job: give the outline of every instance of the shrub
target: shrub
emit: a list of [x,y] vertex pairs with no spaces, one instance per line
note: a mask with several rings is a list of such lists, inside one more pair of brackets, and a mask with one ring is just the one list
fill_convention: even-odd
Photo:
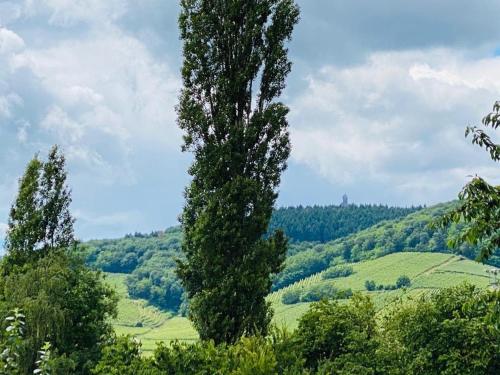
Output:
[[376,343],[374,339],[376,331],[375,308],[368,296],[354,295],[349,304],[340,304],[336,301],[322,301],[312,304],[310,310],[304,314],[295,333],[298,349],[305,361],[307,367],[315,369],[321,361],[330,359],[335,361],[334,365],[343,361],[345,362],[353,360],[360,364],[366,363],[370,364],[375,358]]
[[128,336],[122,336],[115,339],[107,346],[103,350],[101,359],[91,373],[95,375],[159,375],[164,373],[155,368],[153,361],[142,357],[140,349],[141,344],[132,339]]
[[292,289],[285,292],[284,293],[282,297],[282,302],[285,304],[295,304],[299,302],[300,302],[301,296],[301,290],[299,289]]
[[322,276],[323,279],[332,279],[337,278],[346,277],[352,274],[353,274],[353,267],[349,265],[340,265],[332,267],[331,267],[324,272]]
[[380,362],[385,364],[386,369],[380,369],[382,373],[415,374],[497,374],[500,367],[500,329],[498,325],[500,318],[500,292],[480,290],[476,287],[466,284],[457,287],[439,290],[434,293],[423,296],[412,304],[406,304],[402,301],[392,309],[382,322],[380,356]]
[[323,299],[328,299],[337,298],[338,291],[339,290],[332,285],[328,284],[317,284],[304,291],[300,298],[301,302],[314,302],[319,301]]
[[396,282],[396,287],[399,288],[409,287],[411,285],[411,281],[409,277],[405,275],[403,275],[399,277]]
[[372,280],[366,280],[365,283],[365,287],[367,291],[372,291],[376,290],[377,286],[375,282]]

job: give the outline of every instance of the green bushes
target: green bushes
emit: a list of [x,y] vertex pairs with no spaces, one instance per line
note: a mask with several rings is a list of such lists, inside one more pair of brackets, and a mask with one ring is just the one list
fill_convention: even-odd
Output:
[[384,330],[380,330],[380,356],[379,361],[381,369],[394,374],[427,374],[431,375],[446,374],[498,374],[500,367],[500,292],[480,290],[470,285],[464,285],[454,288],[444,289],[407,304],[400,303],[380,322]]
[[[300,320],[295,339],[298,351],[308,367],[316,370],[321,361],[333,361],[332,369],[341,368],[352,362],[374,368],[375,346],[374,338],[376,333],[375,312],[374,306],[369,298],[355,294],[348,304],[340,304],[335,301],[323,301],[312,305],[310,309]],[[327,366],[323,364],[323,369]]]
[[353,268],[353,267],[349,265],[339,265],[337,266],[331,267],[326,270],[322,275],[323,280],[324,279],[332,279],[337,278],[346,277],[354,273]]
[[397,288],[403,288],[408,287],[411,285],[411,281],[409,277],[405,275],[402,275],[397,279],[396,284],[395,284]]
[[[88,269],[82,262],[64,251],[54,252],[25,266],[15,272],[0,278],[0,313],[2,317],[8,316],[13,309],[18,308],[22,310],[26,318],[19,357],[19,366],[23,374],[33,371],[40,349],[47,340],[52,346],[54,367],[61,368],[60,372],[52,371],[56,373],[67,374],[67,368],[76,368],[78,374],[87,374],[89,368],[99,359],[102,341],[112,333],[110,320],[116,313],[116,298],[112,289],[102,281],[101,275]],[[7,337],[0,336],[0,343],[5,341]]]
[[127,282],[128,291],[131,297],[145,299],[155,306],[178,313],[186,299],[180,281],[175,274],[175,258],[183,258],[180,250],[182,234],[179,227],[160,232],[153,232],[149,234],[137,233],[118,240],[93,240],[79,246],[79,251],[84,257],[87,263],[106,272],[119,273],[128,273]]
[[386,374],[397,375],[420,374],[497,374],[500,367],[500,292],[480,290],[468,284],[453,288],[444,289],[409,302],[398,301],[383,317],[376,318],[374,306],[369,297],[355,294],[347,303],[323,300],[312,304],[309,311],[301,318],[297,329],[293,333],[276,329],[267,337],[245,337],[233,345],[215,345],[209,341],[190,344],[176,342],[170,345],[159,345],[151,358],[140,357],[139,345],[126,338],[118,339],[104,350],[102,358],[94,371],[94,375],[115,374],[163,375],[172,374],[192,375],[199,374],[284,374],[291,375],[308,374],[349,375],[358,374],[365,375]]
[[399,276],[395,283],[396,284],[389,284],[385,285],[381,284],[376,284],[375,281],[371,280],[366,280],[365,283],[365,287],[367,291],[384,290],[395,290],[397,289],[409,287],[411,285],[411,281],[409,277],[405,275],[400,275],[402,276]]
[[319,301],[323,299],[344,299],[352,297],[352,289],[340,290],[330,284],[317,284],[307,288],[297,288],[286,291],[283,295],[282,300],[283,304],[294,304],[300,302],[314,302]]

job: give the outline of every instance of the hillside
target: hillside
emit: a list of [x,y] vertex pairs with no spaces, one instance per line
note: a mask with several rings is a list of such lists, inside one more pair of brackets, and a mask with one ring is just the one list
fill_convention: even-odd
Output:
[[[160,308],[182,314],[185,310],[185,297],[180,283],[175,274],[175,259],[183,256],[180,250],[182,233],[179,226],[165,230],[148,234],[131,234],[119,239],[93,240],[80,245],[80,250],[89,265],[106,272],[127,274],[126,283],[130,295],[135,298],[143,299]],[[291,237],[289,256],[302,253],[325,239],[338,238],[391,218],[400,218],[420,209],[420,207],[404,208],[369,205],[350,205],[346,207],[332,206],[321,207],[317,206],[311,207],[283,208],[275,211],[270,225],[271,230],[282,227]],[[306,232],[296,231],[297,226],[306,228]],[[313,242],[300,242],[304,237]]]
[[[406,252],[453,253],[447,246],[447,241],[460,229],[453,226],[446,231],[433,229],[429,225],[432,221],[452,207],[453,203],[446,203],[419,210],[403,217],[379,222],[368,228],[338,239],[324,243],[312,242],[291,243],[284,270],[275,277],[272,290],[276,291],[308,277],[338,265],[379,258],[388,254]],[[182,233],[178,227],[162,232],[155,232],[148,235],[139,234],[129,235],[122,239],[90,241],[82,245],[80,249],[89,264],[106,272],[127,274],[125,282],[131,297],[145,300],[161,309],[171,311],[176,314],[184,314],[186,305],[182,287],[175,274],[175,259],[183,256],[180,250]],[[463,244],[456,252],[470,259],[475,258],[475,249]],[[489,263],[499,266],[500,258],[496,254]],[[357,207],[360,214],[368,212],[365,207]],[[339,207],[333,206],[334,212]]]
[[[354,273],[348,277],[330,280],[323,280],[320,273],[300,281],[280,290],[270,294],[268,298],[275,310],[274,320],[276,324],[286,326],[292,329],[296,327],[297,320],[308,308],[311,303],[301,303],[286,305],[282,303],[283,294],[294,289],[305,289],[324,284],[330,284],[343,289],[350,288],[356,292],[368,293],[374,300],[379,312],[399,298],[415,297],[423,293],[427,293],[440,288],[457,285],[465,281],[481,287],[487,287],[491,281],[485,271],[485,266],[455,255],[431,253],[412,252],[392,254],[377,259],[358,262],[352,264]],[[164,312],[150,306],[143,300],[133,300],[129,298],[125,284],[126,274],[107,274],[107,279],[111,284],[116,286],[121,298],[119,306],[119,315],[114,324],[118,334],[130,334],[141,340],[146,353],[152,350],[156,341],[168,341],[176,339],[183,341],[192,341],[197,339],[197,334],[187,319]],[[411,279],[411,286],[404,290],[378,291],[368,292],[364,286],[365,280],[373,280],[377,283],[386,284],[392,283],[403,273]]]
[[[475,259],[477,249],[465,244],[456,249],[449,249],[447,245],[448,240],[454,236],[460,228],[452,226],[445,230],[437,230],[429,226],[434,220],[452,207],[453,203],[445,203],[421,210],[399,219],[381,222],[369,228],[339,239],[322,244],[313,244],[288,257],[284,271],[276,277],[272,290],[277,290],[292,284],[295,282],[340,264],[378,258],[392,253],[409,252],[456,253],[471,259]],[[490,260],[487,264],[500,266],[500,259],[498,252]]]

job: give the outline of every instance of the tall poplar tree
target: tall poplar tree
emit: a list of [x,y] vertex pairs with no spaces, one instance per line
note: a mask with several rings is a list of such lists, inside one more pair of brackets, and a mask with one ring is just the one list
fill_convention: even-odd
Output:
[[293,0],[181,0],[181,11],[179,22],[184,58],[182,73],[184,87],[182,91],[178,108],[178,124],[185,133],[183,150],[194,153],[194,160],[189,170],[192,180],[185,192],[186,202],[181,220],[184,232],[183,250],[187,259],[178,265],[178,273],[190,298],[190,316],[202,339],[213,339],[216,343],[233,342],[244,334],[265,333],[273,314],[265,298],[271,288],[271,275],[280,271],[285,257],[287,242],[280,230],[268,238],[264,238],[276,198],[281,174],[285,169],[290,150],[287,116],[288,108],[277,100],[285,86],[285,79],[291,68],[286,45],[299,18],[299,10]]

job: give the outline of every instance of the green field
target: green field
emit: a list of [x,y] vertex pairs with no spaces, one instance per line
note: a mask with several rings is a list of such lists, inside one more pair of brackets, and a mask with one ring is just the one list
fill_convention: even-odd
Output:
[[[296,327],[298,318],[308,309],[310,303],[301,303],[293,305],[285,305],[280,301],[284,291],[320,283],[332,283],[340,289],[350,288],[354,291],[363,291],[372,297],[379,311],[400,297],[416,296],[440,288],[457,285],[463,282],[467,281],[480,287],[488,287],[490,281],[485,271],[487,266],[450,254],[412,252],[391,254],[377,259],[352,264],[354,273],[348,277],[331,280],[323,280],[320,273],[309,277],[269,295],[269,299],[275,310],[275,324],[284,325],[292,329]],[[119,313],[114,325],[118,334],[131,334],[143,343],[143,350],[146,354],[152,351],[156,342],[173,340],[192,341],[197,340],[197,334],[189,321],[185,318],[173,316],[148,305],[146,301],[129,299],[125,284],[126,274],[106,274],[108,282],[115,286],[121,298],[118,307]],[[412,285],[406,290],[380,291],[366,292],[364,286],[365,280],[373,280],[378,284],[393,284],[400,275],[407,275],[412,280]]]
[[106,280],[117,289],[120,299],[118,305],[118,316],[114,322],[114,327],[117,334],[129,334],[139,339],[142,343],[142,350],[146,353],[151,352],[159,341],[169,341],[177,339],[184,341],[192,341],[197,340],[197,333],[186,318],[176,317],[169,313],[161,311],[153,306],[148,305],[146,301],[142,300],[134,300],[129,298],[125,284],[126,274],[106,273]]

